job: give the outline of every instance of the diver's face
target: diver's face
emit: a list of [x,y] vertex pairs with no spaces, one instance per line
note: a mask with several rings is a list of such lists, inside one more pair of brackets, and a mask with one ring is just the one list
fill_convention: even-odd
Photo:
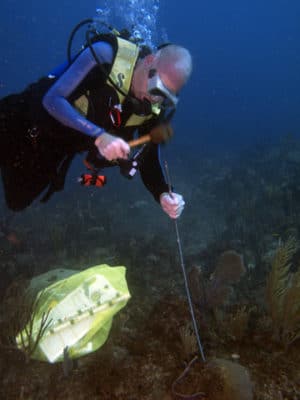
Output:
[[148,100],[152,104],[159,104],[165,103],[174,107],[176,106],[178,99],[175,92],[171,88],[176,86],[172,84],[172,80],[167,77],[169,76],[165,73],[160,74],[160,71],[156,67],[156,60],[154,55],[149,55],[138,62],[134,72],[132,84],[132,90],[135,97],[141,100]]
[[[162,104],[163,102],[167,106],[176,107],[178,100],[176,93],[171,89],[170,89],[172,81],[169,79],[165,79],[165,81],[168,81],[170,85],[167,86],[160,75],[159,71],[155,68],[150,68],[148,75],[148,85],[147,92],[152,100],[156,103]],[[168,78],[167,74],[164,78]]]

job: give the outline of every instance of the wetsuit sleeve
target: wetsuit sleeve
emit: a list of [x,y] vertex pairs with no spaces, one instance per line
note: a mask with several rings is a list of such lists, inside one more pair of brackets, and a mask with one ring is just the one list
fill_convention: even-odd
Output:
[[160,194],[164,192],[168,192],[168,185],[164,176],[160,160],[160,149],[159,145],[155,144],[148,144],[149,147],[143,159],[142,165],[140,167],[140,172],[142,180],[145,186],[152,194],[155,200],[159,203]]
[[[74,129],[92,137],[96,137],[103,133],[104,129],[92,123],[83,116],[71,105],[67,99],[68,97],[77,87],[87,75],[97,64],[97,63],[88,47],[82,52],[66,71],[58,79],[46,94],[43,99],[43,105],[50,115],[67,127]],[[100,62],[111,64],[113,60],[113,50],[110,44],[103,42],[98,42],[92,45]]]

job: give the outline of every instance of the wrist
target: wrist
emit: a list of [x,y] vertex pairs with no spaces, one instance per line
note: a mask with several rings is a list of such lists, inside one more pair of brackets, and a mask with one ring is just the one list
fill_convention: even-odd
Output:
[[164,197],[169,195],[169,193],[167,192],[162,192],[159,196],[159,200],[161,201]]
[[93,131],[92,135],[95,139],[99,139],[97,138],[101,137],[102,134],[105,133],[105,130],[102,128],[99,127],[97,128]]

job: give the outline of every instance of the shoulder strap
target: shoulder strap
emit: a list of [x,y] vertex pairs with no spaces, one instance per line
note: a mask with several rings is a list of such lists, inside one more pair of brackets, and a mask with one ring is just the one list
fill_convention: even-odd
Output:
[[[109,76],[110,78],[121,91],[117,91],[120,103],[123,103],[124,100],[129,91],[131,83],[134,68],[139,55],[139,47],[135,44],[129,41],[119,37],[117,37],[118,50]],[[113,86],[109,79],[107,83],[111,86]]]

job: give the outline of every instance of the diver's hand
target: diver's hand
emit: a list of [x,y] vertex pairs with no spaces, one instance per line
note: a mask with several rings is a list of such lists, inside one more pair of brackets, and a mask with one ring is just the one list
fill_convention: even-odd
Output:
[[123,139],[114,136],[108,133],[104,132],[95,140],[95,145],[101,155],[110,161],[118,158],[123,159],[127,159],[130,151],[130,146]]
[[160,195],[160,203],[162,208],[170,217],[170,218],[174,219],[178,218],[181,214],[184,208],[185,204],[183,197],[179,194],[175,193],[169,193],[165,192]]

